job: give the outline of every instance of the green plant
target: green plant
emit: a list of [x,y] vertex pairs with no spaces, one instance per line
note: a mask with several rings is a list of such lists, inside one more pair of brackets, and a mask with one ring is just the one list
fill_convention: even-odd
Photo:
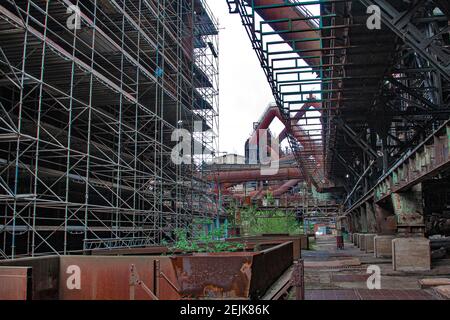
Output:
[[271,192],[267,192],[266,196],[265,197],[267,201],[267,203],[269,206],[274,204],[275,200],[273,194]]
[[236,213],[238,209],[238,207],[235,201],[236,200],[231,200],[229,205],[227,209],[226,209],[228,221],[228,224],[232,227],[236,227],[237,225],[236,217]]
[[[218,228],[214,228],[211,232],[198,227],[194,229],[193,235],[190,239],[186,230],[180,229],[175,230],[176,241],[173,246],[168,248],[171,252],[180,251],[184,253],[191,252],[206,252],[210,253],[219,252],[232,252],[240,250],[244,248],[243,244],[231,242],[227,242],[224,240],[226,233],[226,226],[224,224]],[[201,220],[202,223],[210,224],[212,222],[210,218],[205,220]],[[195,221],[199,223],[199,220]]]
[[245,234],[250,235],[256,235],[264,233],[287,233],[294,234],[303,233],[303,226],[296,218],[295,213],[291,212],[284,212],[280,210],[269,210],[260,211],[253,207],[250,207],[243,210],[242,219],[242,227]]
[[198,245],[194,242],[189,240],[187,234],[186,230],[180,228],[175,230],[175,234],[176,240],[173,247],[169,247],[169,250],[173,252],[174,251],[179,250],[185,253],[198,250]]

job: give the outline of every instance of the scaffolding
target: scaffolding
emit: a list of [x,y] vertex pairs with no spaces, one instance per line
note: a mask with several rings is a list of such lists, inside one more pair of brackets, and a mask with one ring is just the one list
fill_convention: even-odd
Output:
[[[133,247],[153,245],[173,240],[175,228],[189,228],[194,218],[215,215],[218,211],[214,192],[203,192],[212,189],[202,180],[200,155],[191,158],[191,162],[175,165],[171,160],[172,150],[179,141],[172,141],[173,130],[181,128],[190,131],[194,142],[215,154],[218,126],[218,26],[203,0],[93,0],[87,1],[51,0],[7,0],[0,5],[0,247],[3,257],[15,258],[25,256],[78,253],[95,248]],[[203,125],[195,133],[197,122]]]

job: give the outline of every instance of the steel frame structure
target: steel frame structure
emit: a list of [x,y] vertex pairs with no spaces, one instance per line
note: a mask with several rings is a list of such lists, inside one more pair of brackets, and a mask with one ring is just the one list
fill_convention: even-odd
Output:
[[357,166],[351,161],[346,167],[351,167],[358,172],[351,180],[352,184],[356,184],[348,198],[347,207],[366,197],[366,193],[383,179],[384,175],[398,165],[406,155],[410,153],[450,117],[450,109],[448,72],[449,54],[448,24],[449,16],[444,14],[444,8],[441,1],[414,1],[410,4],[400,4],[394,1],[362,1],[363,6],[377,5],[381,10],[382,28],[394,38],[395,47],[388,57],[389,63],[382,74],[381,81],[368,113],[375,120],[362,122],[343,129],[342,122],[338,124],[346,133],[345,134],[357,144],[363,152],[356,156],[361,160]]
[[[32,255],[77,253],[94,248],[133,247],[151,245],[173,240],[175,228],[190,228],[195,217],[209,216],[218,213],[214,192],[204,192],[211,188],[201,178],[198,156],[192,157],[191,162],[178,166],[171,161],[171,154],[176,142],[171,139],[172,131],[181,127],[191,131],[194,140],[213,153],[216,147],[218,120],[218,27],[203,0],[110,0],[71,1],[9,0],[0,4],[0,240],[2,256],[11,258]],[[67,20],[79,18],[80,28],[70,26]],[[200,132],[192,133],[196,122],[201,122]]]
[[[285,123],[291,123],[291,119],[295,119],[295,114],[301,111],[302,104],[320,102],[321,99],[311,98],[317,91],[311,90],[303,91],[302,86],[315,85],[321,81],[311,76],[315,70],[304,64],[300,63],[299,50],[295,48],[295,40],[291,43],[293,47],[279,46],[287,43],[285,41],[273,40],[273,36],[292,32],[292,29],[276,30],[267,30],[271,24],[282,23],[292,27],[293,22],[291,18],[282,18],[274,20],[261,20],[257,14],[263,10],[277,10],[286,7],[296,8],[298,4],[282,1],[282,5],[258,5],[253,1],[227,0],[231,13],[239,13],[244,25],[271,87],[276,103],[279,107]],[[311,182],[321,190],[327,182],[323,173],[323,167],[318,166],[318,158],[323,158],[322,150],[322,139],[320,125],[308,118],[308,116],[318,116],[313,112],[305,112],[305,114],[287,129],[286,135],[291,149],[299,167],[305,175],[307,180]],[[299,142],[295,137],[295,133],[300,130],[306,131],[307,139],[312,142],[309,147]],[[315,23],[318,18],[311,15],[300,19]],[[319,38],[306,38],[298,41],[313,42],[320,40]],[[309,12],[303,8],[303,13],[308,14]],[[315,111],[323,112],[320,109]],[[317,56],[307,56],[313,58]]]
[[[345,206],[350,207],[377,183],[378,179],[445,121],[450,115],[448,71],[450,47],[448,32],[449,11],[444,1],[432,0],[414,1],[410,3],[382,0],[328,0],[324,1],[270,0],[227,0],[230,12],[239,14],[267,77],[277,103],[286,117],[292,119],[312,94],[317,97],[313,102],[321,103],[320,112],[321,121],[320,135],[311,135],[310,139],[315,140],[322,151],[316,156],[324,158],[321,176],[311,174],[318,164],[301,145],[290,144],[304,175],[317,186],[327,187],[329,180],[333,181],[335,186],[341,186],[349,196]],[[378,5],[381,9],[382,26],[381,30],[367,28],[369,15],[366,8],[371,5]],[[313,114],[305,114],[302,120],[291,126],[294,131],[299,126],[308,132],[308,118]],[[313,6],[321,10],[316,16],[311,13]]]

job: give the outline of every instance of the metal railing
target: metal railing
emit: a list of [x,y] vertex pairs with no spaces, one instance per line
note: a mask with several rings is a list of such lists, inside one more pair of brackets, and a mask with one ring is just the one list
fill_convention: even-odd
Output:
[[[299,6],[294,7],[301,13],[301,14],[307,18],[314,17],[314,14],[309,10],[305,4],[305,1],[301,0],[290,0],[290,2],[295,3],[299,3]],[[320,21],[317,17],[317,19],[310,19],[306,21],[314,25],[311,27],[318,28],[320,25]]]
[[84,239],[84,250],[100,249],[123,248],[128,248],[155,245],[155,242],[151,238],[147,237],[138,237],[132,238],[113,238],[91,239]]

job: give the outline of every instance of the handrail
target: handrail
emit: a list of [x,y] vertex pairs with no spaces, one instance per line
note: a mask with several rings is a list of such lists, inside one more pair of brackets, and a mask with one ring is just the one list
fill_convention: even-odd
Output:
[[[305,5],[301,5],[294,7],[296,9],[304,16],[308,18],[312,17],[315,15],[310,11],[309,11]],[[315,25],[312,27],[318,28],[320,24],[319,21],[319,19],[311,19],[307,20],[308,23],[312,23]],[[301,0],[288,0],[293,3],[297,3],[301,4],[305,2]]]

